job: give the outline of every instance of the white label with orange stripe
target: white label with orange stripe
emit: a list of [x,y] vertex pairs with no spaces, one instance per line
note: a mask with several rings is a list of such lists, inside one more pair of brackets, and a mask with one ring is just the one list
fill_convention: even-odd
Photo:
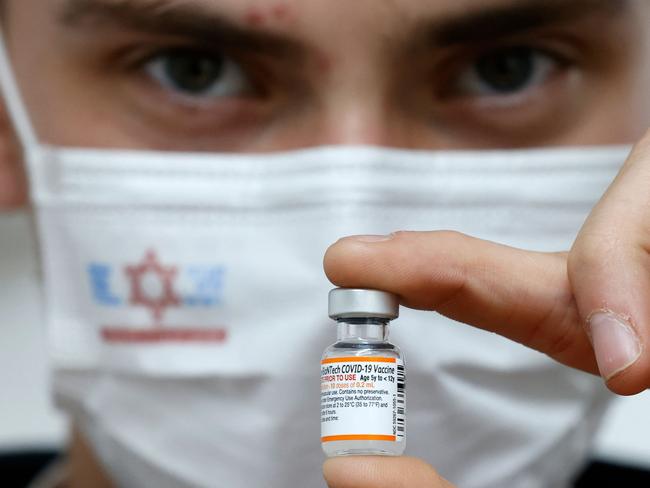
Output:
[[404,441],[405,385],[404,369],[402,360],[392,357],[351,357],[328,358],[321,361],[321,442],[356,440],[377,440],[399,442]]

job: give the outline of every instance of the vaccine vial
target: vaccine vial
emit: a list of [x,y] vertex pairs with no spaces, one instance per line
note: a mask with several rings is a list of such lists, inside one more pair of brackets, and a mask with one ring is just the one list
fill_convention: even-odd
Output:
[[329,316],[337,322],[337,341],[326,349],[321,360],[321,443],[326,456],[359,455],[401,455],[405,448],[405,373],[403,359],[399,349],[388,341],[390,321],[399,315],[399,300],[394,294],[376,290],[335,288],[329,292]]

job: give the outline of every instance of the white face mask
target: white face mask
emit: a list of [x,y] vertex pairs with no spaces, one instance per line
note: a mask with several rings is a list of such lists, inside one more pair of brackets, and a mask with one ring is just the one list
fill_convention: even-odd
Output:
[[[453,229],[527,249],[558,250],[569,247],[585,216],[616,173],[628,153],[625,148],[490,152],[422,152],[362,147],[332,147],[268,155],[231,155],[68,149],[40,146],[26,133],[32,197],[37,209],[45,280],[46,309],[57,398],[79,424],[117,485],[128,487],[237,486],[321,487],[319,427],[319,359],[323,348],[334,340],[335,331],[326,315],[328,285],[321,268],[323,252],[335,239],[348,234],[382,234],[397,230]],[[584,458],[605,393],[599,380],[557,365],[536,352],[432,314],[405,310],[393,335],[406,354],[409,373],[408,454],[425,458],[462,487],[510,486],[531,488],[563,485]]]

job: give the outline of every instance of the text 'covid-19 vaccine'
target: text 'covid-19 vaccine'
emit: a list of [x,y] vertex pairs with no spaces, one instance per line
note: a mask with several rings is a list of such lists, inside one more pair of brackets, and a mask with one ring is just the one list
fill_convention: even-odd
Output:
[[399,300],[394,294],[375,290],[335,288],[329,292],[329,316],[337,322],[337,342],[326,349],[321,360],[321,440],[324,452],[329,456],[350,455],[401,455],[405,448],[405,372],[402,354],[396,346],[388,342],[389,322],[399,316]]

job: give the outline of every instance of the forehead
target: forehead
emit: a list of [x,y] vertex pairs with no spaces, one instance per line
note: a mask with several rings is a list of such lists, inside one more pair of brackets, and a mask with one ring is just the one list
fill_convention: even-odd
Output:
[[[90,18],[93,14],[127,12],[155,16],[168,14],[183,15],[192,13],[210,18],[217,15],[247,27],[267,31],[290,32],[298,36],[316,35],[323,31],[329,34],[336,30],[341,33],[351,26],[360,38],[365,31],[364,27],[372,27],[373,31],[398,25],[405,26],[418,18],[442,15],[465,10],[474,5],[495,5],[514,0],[437,0],[431,1],[411,0],[206,0],[49,0],[51,5],[50,11],[60,18]],[[37,4],[42,6],[42,0],[26,0],[38,9]],[[333,36],[329,39],[333,44],[337,38]],[[17,3],[25,0],[9,0]]]
[[[193,8],[205,11],[215,10],[223,12],[247,12],[259,14],[264,17],[268,16],[283,17],[291,15],[306,14],[329,11],[340,12],[353,12],[367,15],[405,13],[411,11],[421,11],[440,12],[451,9],[459,11],[481,5],[494,5],[512,3],[529,4],[532,0],[434,0],[430,1],[414,0],[357,0],[353,1],[345,0],[45,0],[26,0],[36,5],[48,2],[60,9],[80,7],[99,4],[120,8],[126,8],[137,6],[161,10],[177,8]],[[24,3],[25,0],[5,0],[16,3]]]
[[30,29],[42,36],[48,25],[55,24],[68,30],[85,27],[88,35],[93,35],[93,29],[108,25],[141,31],[154,26],[157,34],[169,27],[172,34],[177,26],[183,34],[195,30],[198,37],[211,38],[211,31],[230,32],[237,30],[270,35],[259,39],[272,41],[272,36],[300,45],[315,46],[322,52],[367,52],[370,47],[376,54],[387,47],[420,45],[426,47],[471,41],[480,42],[546,24],[587,16],[592,12],[609,14],[622,11],[629,4],[642,0],[337,0],[3,0],[9,2],[9,20],[16,23],[20,30]]
[[[87,16],[102,11],[125,12],[138,11],[152,15],[173,12],[192,12],[210,15],[217,14],[230,17],[253,26],[281,29],[291,28],[296,29],[301,25],[320,25],[329,26],[331,30],[339,30],[347,25],[399,26],[403,28],[414,22],[450,18],[469,15],[497,13],[501,12],[551,9],[572,11],[581,10],[606,9],[616,11],[637,0],[532,0],[310,0],[1,0],[9,3],[12,8],[20,7],[36,12],[47,13],[58,18]],[[356,33],[360,35],[364,32],[360,30]]]

